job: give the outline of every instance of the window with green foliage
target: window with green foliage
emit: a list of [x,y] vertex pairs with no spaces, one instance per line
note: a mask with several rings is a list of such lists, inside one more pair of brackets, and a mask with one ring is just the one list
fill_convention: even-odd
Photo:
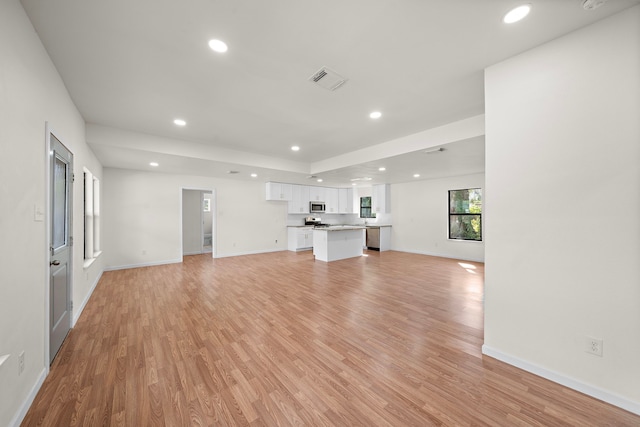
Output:
[[372,197],[369,196],[365,197],[361,197],[360,200],[360,218],[376,218],[376,214],[372,212],[372,205],[371,198]]
[[476,187],[475,189],[449,190],[449,239],[463,240],[482,241],[482,226],[481,222],[482,210],[482,189]]

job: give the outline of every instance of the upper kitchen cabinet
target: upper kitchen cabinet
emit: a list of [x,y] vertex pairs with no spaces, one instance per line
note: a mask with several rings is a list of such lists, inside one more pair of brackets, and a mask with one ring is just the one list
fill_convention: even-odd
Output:
[[281,201],[292,201],[292,184],[281,183],[273,182],[266,182],[266,200]]
[[311,186],[310,188],[309,186],[310,197],[309,201],[317,201],[326,202],[326,188],[324,187],[319,187]]
[[293,184],[292,187],[292,199],[288,205],[288,213],[295,214],[295,213],[304,214],[309,214],[309,203],[310,199],[309,194],[309,186],[297,185]]
[[342,188],[338,190],[338,199],[339,213],[345,214],[356,213],[354,209],[354,205],[353,190],[352,188]]
[[378,213],[390,213],[391,209],[390,200],[390,184],[372,185],[372,204],[373,212]]
[[325,193],[326,213],[340,213],[339,204],[339,190],[336,188],[325,188]]

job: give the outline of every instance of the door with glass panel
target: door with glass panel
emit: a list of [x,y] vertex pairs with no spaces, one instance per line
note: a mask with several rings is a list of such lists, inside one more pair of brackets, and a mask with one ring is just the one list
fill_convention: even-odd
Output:
[[72,214],[73,154],[50,132],[50,179],[51,187],[50,191],[51,203],[50,227],[51,233],[50,257],[49,308],[49,339],[50,347],[49,357],[51,363],[58,352],[71,327],[71,284],[72,270],[71,266],[72,254],[72,236],[71,232]]

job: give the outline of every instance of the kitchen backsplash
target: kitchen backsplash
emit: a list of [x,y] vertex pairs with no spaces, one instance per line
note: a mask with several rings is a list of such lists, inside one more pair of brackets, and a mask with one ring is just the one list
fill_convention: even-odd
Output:
[[[288,214],[287,219],[287,226],[300,226],[305,224],[305,217],[312,216],[321,218],[322,223],[329,224],[364,224],[366,219],[360,218],[358,214],[317,214],[313,215],[307,214]],[[367,224],[386,224],[384,225],[392,224],[391,214],[378,214],[376,218],[369,218],[366,220]]]

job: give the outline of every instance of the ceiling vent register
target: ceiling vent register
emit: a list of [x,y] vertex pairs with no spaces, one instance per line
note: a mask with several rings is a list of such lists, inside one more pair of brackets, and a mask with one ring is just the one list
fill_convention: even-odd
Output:
[[585,10],[589,11],[594,10],[602,6],[606,3],[607,0],[584,0],[582,5],[584,10]]
[[322,67],[322,68],[312,75],[308,80],[327,90],[333,91],[341,87],[348,79],[344,77],[332,70],[326,67]]

